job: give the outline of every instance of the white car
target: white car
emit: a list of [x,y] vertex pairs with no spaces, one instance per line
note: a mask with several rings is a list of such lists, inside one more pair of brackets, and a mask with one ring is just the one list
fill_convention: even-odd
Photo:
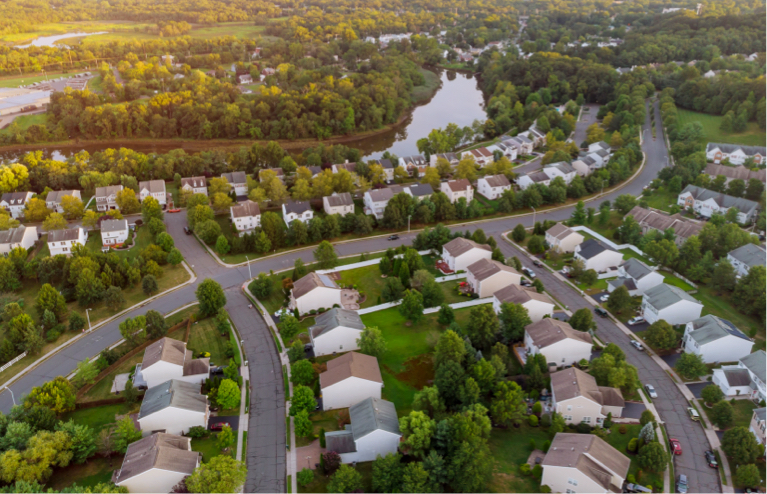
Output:
[[282,308],[278,310],[274,313],[275,318],[276,317],[281,317],[283,316],[292,314],[292,310],[291,312],[288,308]]
[[649,396],[654,399],[658,397],[657,393],[654,388],[651,384],[647,384],[646,383],[645,388]]
[[642,344],[636,340],[631,339],[630,344],[636,348],[637,350],[642,351],[644,350],[644,348]]
[[606,294],[601,297],[600,296],[600,301],[603,302],[607,302],[609,298],[609,294]]
[[534,279],[536,278],[536,274],[529,268],[525,267],[523,267],[523,271],[529,278]]
[[640,316],[636,316],[628,321],[629,326],[630,325],[634,325],[642,323],[646,322],[645,321],[644,317]]

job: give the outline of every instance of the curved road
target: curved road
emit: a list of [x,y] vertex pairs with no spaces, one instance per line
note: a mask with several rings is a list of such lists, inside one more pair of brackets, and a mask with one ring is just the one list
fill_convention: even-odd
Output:
[[[153,310],[168,313],[195,300],[196,285],[207,277],[221,284],[227,294],[227,307],[243,339],[246,357],[249,361],[251,394],[248,449],[247,453],[248,475],[244,492],[285,492],[286,459],[285,402],[281,363],[268,328],[261,317],[255,317],[240,289],[241,285],[249,279],[247,266],[229,268],[219,265],[193,236],[184,235],[185,213],[166,215],[167,228],[197,276],[198,280],[129,313],[131,317]],[[600,337],[618,344],[624,348],[630,362],[638,368],[641,382],[653,382],[660,393],[660,398],[654,401],[672,436],[680,439],[686,453],[677,459],[679,472],[688,474],[691,492],[719,492],[718,475],[706,466],[701,452],[708,448],[705,436],[699,426],[689,422],[684,413],[684,399],[668,375],[652,362],[647,355],[632,352],[626,338],[614,324],[604,319],[598,319]],[[60,375],[69,375],[79,362],[96,355],[121,339],[118,327],[120,321],[113,321],[96,330],[89,336],[51,357],[10,386],[19,400],[33,388]],[[639,195],[645,185],[655,178],[659,170],[669,162],[661,130],[659,106],[654,102],[658,139],[651,138],[649,114],[643,126],[644,140],[642,148],[646,156],[646,166],[635,179],[620,189],[593,200],[597,204],[604,200],[613,200],[621,194]],[[460,230],[481,228],[489,235],[496,235],[499,245],[506,255],[516,255],[526,263],[524,256],[500,239],[500,234],[510,230],[519,222],[530,228],[534,221],[533,214],[525,216],[493,220],[473,225],[453,225],[451,230]],[[411,243],[416,233],[403,233],[398,241],[388,242],[382,237],[335,244],[339,256],[379,251],[391,246]],[[250,266],[253,274],[292,267],[298,257],[307,262],[313,259],[312,247],[252,262]],[[541,277],[549,290],[561,301],[573,309],[590,306],[581,296],[548,273],[542,273]],[[536,214],[535,220],[562,220],[569,218],[573,209],[569,208]],[[7,413],[12,405],[10,392],[0,394],[0,410]]]

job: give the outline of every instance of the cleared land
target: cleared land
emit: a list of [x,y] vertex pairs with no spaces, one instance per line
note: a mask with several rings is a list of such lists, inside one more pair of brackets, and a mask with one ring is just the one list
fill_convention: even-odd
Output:
[[678,108],[677,113],[680,126],[689,123],[697,121],[702,124],[704,132],[703,143],[715,142],[759,146],[765,146],[766,135],[764,130],[759,128],[757,122],[748,122],[746,131],[740,133],[730,132],[725,132],[719,129],[723,117],[715,115],[706,114]]

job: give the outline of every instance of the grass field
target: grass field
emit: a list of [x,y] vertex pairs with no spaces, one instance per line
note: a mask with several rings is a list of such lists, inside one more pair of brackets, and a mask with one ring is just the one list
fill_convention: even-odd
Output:
[[422,68],[418,70],[424,75],[425,81],[423,85],[413,87],[411,91],[411,102],[416,104],[428,101],[435,93],[440,83],[440,77],[434,72]]
[[123,459],[122,455],[108,458],[98,457],[91,458],[85,464],[71,464],[65,468],[56,468],[48,481],[45,485],[49,488],[59,491],[76,483],[80,487],[94,487],[100,483],[110,483],[113,471],[122,464]]
[[[327,476],[315,469],[314,474],[314,480],[305,487],[299,485],[298,490],[299,493],[323,493],[327,492],[327,487],[330,480],[330,476]],[[360,492],[373,492],[372,487],[372,462],[366,462],[362,463],[357,463],[354,468],[362,475],[362,488]]]
[[[46,124],[47,120],[47,114],[43,113],[36,114],[19,116],[13,120],[9,126],[14,123],[16,124],[19,130],[23,131],[33,125],[42,124],[42,125]],[[7,127],[4,129],[0,130],[0,134],[8,134],[11,130]]]
[[606,441],[620,452],[628,456],[631,461],[629,469],[629,473],[635,476],[637,483],[644,486],[653,485],[663,485],[663,475],[640,468],[636,455],[631,454],[627,452],[627,447],[629,442],[632,438],[637,437],[641,428],[640,424],[626,424],[627,431],[626,434],[620,434],[619,429],[621,425],[613,425],[611,428],[612,432],[607,437]]
[[116,375],[131,372],[135,365],[142,362],[144,354],[142,351],[138,353],[121,364],[103,379],[96,383],[83,397],[82,401],[85,402],[99,400],[116,397],[111,394],[112,385]]
[[532,476],[524,476],[519,473],[519,466],[526,462],[532,450],[530,442],[534,440],[538,449],[543,448],[543,443],[551,438],[543,428],[532,427],[524,422],[519,429],[512,428],[504,429],[493,428],[491,432],[489,444],[494,462],[493,472],[488,488],[488,492],[541,492],[539,482]]
[[192,324],[189,337],[188,348],[196,354],[203,351],[210,353],[210,365],[228,365],[228,359],[225,353],[230,339],[225,336],[221,336],[216,329],[216,322],[214,318],[207,318]]
[[680,127],[685,124],[697,121],[701,123],[703,127],[704,133],[703,143],[712,142],[728,143],[737,144],[759,146],[765,146],[766,132],[759,128],[757,122],[748,122],[746,131],[741,133],[725,132],[719,129],[723,117],[721,116],[695,112],[677,108],[678,120]]

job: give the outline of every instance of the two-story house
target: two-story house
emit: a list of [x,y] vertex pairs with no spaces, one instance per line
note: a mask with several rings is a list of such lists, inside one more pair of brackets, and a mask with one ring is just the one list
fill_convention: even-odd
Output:
[[620,286],[625,286],[631,296],[643,295],[645,291],[664,282],[664,276],[638,259],[634,258],[630,258],[618,267],[618,276],[614,279],[608,280],[608,293],[611,293]]
[[520,286],[522,285],[511,284],[497,291],[493,295],[493,308],[496,314],[500,314],[503,304],[506,303],[518,304],[524,307],[527,311],[532,322],[537,322],[541,320],[546,316],[553,316],[554,302],[544,293],[538,293],[537,289]]
[[337,452],[341,458],[341,463],[369,462],[389,454],[396,454],[402,435],[400,431],[397,413],[394,404],[388,401],[371,397],[352,405],[349,409],[350,424],[343,430],[330,432],[325,434],[327,450]]
[[121,219],[117,220],[103,220],[100,225],[102,242],[102,250],[107,251],[111,248],[121,247],[128,239],[129,235],[129,227],[126,219]]
[[629,471],[630,461],[625,455],[597,436],[588,434],[564,433],[557,433],[554,438],[541,464],[543,470],[541,485],[549,486],[550,492],[567,493],[600,493],[621,492]]
[[551,181],[558,177],[562,178],[566,184],[570,184],[577,174],[575,169],[567,162],[558,162],[545,165],[541,171],[548,176]]
[[34,193],[26,191],[28,192],[11,192],[5,193],[0,196],[0,208],[7,210],[12,218],[17,219],[23,216],[27,202],[33,197]]
[[642,314],[646,321],[651,324],[659,320],[664,320],[672,325],[685,324],[699,318],[704,305],[683,290],[675,286],[662,283],[645,291],[642,302]]
[[167,195],[165,183],[163,180],[152,180],[146,181],[139,182],[139,198],[142,203],[147,197],[152,197],[158,201],[161,206],[165,206],[167,203]]
[[517,185],[521,190],[525,190],[531,186],[537,184],[549,186],[552,178],[542,170],[533,171],[523,175],[520,175],[516,180]]
[[598,386],[595,378],[577,368],[572,367],[551,374],[552,406],[556,412],[561,414],[567,424],[575,424],[584,423],[594,426],[601,426],[607,415],[611,413],[613,418],[620,418],[625,407],[625,402],[620,389],[603,386]]
[[120,193],[123,189],[123,185],[113,185],[115,186],[96,187],[95,192],[95,198],[98,211],[106,211],[119,209],[116,199],[118,193]]
[[551,249],[560,253],[570,253],[574,252],[575,248],[584,241],[583,235],[571,229],[563,223],[558,223],[545,232],[545,241],[549,244]]
[[753,414],[750,423],[749,430],[754,434],[758,441],[764,448],[767,443],[766,438],[766,424],[765,420],[766,416],[765,411],[765,407],[761,407],[753,410]]
[[590,239],[576,246],[575,246],[573,259],[582,261],[585,269],[593,269],[598,272],[604,272],[611,268],[615,268],[622,263],[623,258],[623,254],[610,247],[601,241],[594,239]]
[[337,214],[341,216],[354,213],[354,204],[352,196],[349,192],[344,192],[342,193],[334,193],[330,196],[323,197],[323,208],[326,214],[330,215]]
[[64,214],[64,210],[62,206],[62,199],[67,196],[71,196],[81,200],[81,192],[78,190],[61,190],[59,191],[51,191],[47,194],[46,199],[46,204],[47,208],[55,212]]
[[509,137],[500,141],[508,146],[515,147],[518,151],[518,155],[529,155],[533,152],[534,144],[527,136],[523,135],[517,135],[519,136]]
[[230,215],[232,223],[240,235],[252,232],[256,228],[260,227],[261,213],[258,203],[248,200],[230,207]]
[[488,166],[494,162],[494,157],[492,151],[484,147],[480,147],[472,150],[461,152],[461,159],[472,158],[476,164],[482,167]]
[[22,225],[4,231],[0,231],[0,254],[5,255],[9,254],[15,248],[20,247],[24,249],[28,249],[32,247],[38,239],[37,228],[34,226],[29,226]]
[[438,159],[444,159],[450,164],[452,169],[456,169],[456,168],[459,163],[461,158],[458,154],[454,153],[439,153],[430,155],[430,167],[436,167]]
[[317,310],[321,308],[329,309],[336,305],[342,306],[341,294],[342,290],[328,275],[311,272],[300,279],[294,282],[289,305],[289,309],[298,309],[299,314],[306,314],[313,310]]
[[193,358],[193,353],[187,347],[185,342],[165,337],[146,347],[140,370],[141,375],[148,388],[152,388],[170,380],[177,380],[194,384],[203,384],[210,376],[210,358]]
[[340,408],[347,408],[369,398],[381,399],[381,392],[384,385],[377,358],[352,351],[327,362],[327,370],[319,375],[319,382],[323,400],[323,410],[328,410]]
[[180,482],[193,473],[195,469],[201,465],[202,461],[201,454],[191,450],[191,438],[158,432],[129,444],[120,469],[114,471],[112,481],[116,486],[128,488],[128,492],[171,492]]
[[731,322],[710,314],[689,322],[685,325],[685,330],[682,340],[682,347],[685,352],[700,355],[705,363],[726,362],[735,362],[750,354],[753,346],[753,341],[741,331]]
[[290,200],[282,205],[283,219],[285,224],[289,226],[292,221],[297,220],[307,224],[313,217],[313,209],[312,209],[309,201],[298,201]]
[[756,179],[763,183],[767,182],[767,169],[763,168],[754,171],[742,166],[731,166],[709,163],[703,172],[713,180],[720,176],[725,177],[725,184],[729,184],[733,180],[739,179],[747,183],[752,179]]
[[85,245],[88,238],[88,231],[81,227],[50,231],[47,240],[50,255],[54,256],[59,254],[70,255],[74,245]]
[[709,218],[715,213],[725,215],[730,208],[735,208],[737,211],[737,221],[742,224],[746,224],[751,222],[755,218],[758,207],[758,203],[744,198],[740,198],[698,187],[694,185],[689,185],[679,194],[677,205],[685,209],[691,209],[700,215]]
[[751,268],[755,266],[765,266],[765,262],[767,254],[763,248],[755,244],[746,244],[728,253],[727,259],[735,269],[739,277],[746,276]]
[[144,436],[161,431],[166,433],[179,435],[187,433],[191,427],[199,426],[207,429],[208,421],[210,415],[209,404],[206,395],[201,394],[201,384],[172,379],[149,388],[146,392],[136,419]]
[[199,193],[201,194],[208,195],[208,191],[206,178],[203,176],[199,176],[197,177],[190,177],[182,178],[181,181],[180,190],[188,192],[195,194]]
[[236,171],[238,172],[224,173],[220,176],[226,179],[234,191],[237,197],[247,196],[248,192],[247,181],[247,173],[240,171]]
[[642,234],[652,231],[664,232],[668,229],[673,229],[675,234],[675,244],[680,248],[688,238],[694,235],[698,235],[704,224],[684,217],[679,214],[670,215],[661,211],[646,209],[636,205],[626,216],[632,216],[639,224],[642,229]]
[[398,163],[402,167],[413,177],[420,177],[424,176],[426,170],[429,166],[429,162],[421,155],[414,155],[410,156],[400,157]]
[[462,237],[458,237],[443,245],[442,254],[442,258],[447,264],[450,270],[455,271],[459,271],[466,270],[468,266],[482,259],[491,259],[492,255],[492,249],[487,245],[483,244],[479,244],[471,240]]
[[470,203],[473,199],[474,190],[470,182],[466,179],[459,179],[457,180],[451,180],[441,183],[441,191],[446,194],[451,203],[456,203],[461,198],[465,198],[467,203]]
[[759,146],[746,146],[734,144],[714,143],[707,143],[706,154],[707,160],[717,164],[727,159],[732,165],[743,165],[748,157],[753,158],[754,163],[757,165],[763,164],[767,155],[767,148]]
[[765,399],[766,394],[765,389],[767,366],[764,350],[759,350],[740,359],[737,365],[728,365],[713,369],[712,382],[720,387],[726,396],[747,396],[757,402]]
[[521,274],[513,268],[502,263],[488,258],[483,257],[479,260],[467,266],[467,281],[473,292],[481,298],[489,297],[502,288],[511,284],[520,284],[521,280]]
[[383,218],[386,206],[391,198],[395,195],[391,188],[382,188],[380,189],[374,189],[365,192],[364,197],[365,214],[372,215],[379,220]]
[[511,189],[511,183],[505,175],[500,174],[496,175],[482,177],[477,180],[477,190],[480,194],[489,199],[492,200],[500,198],[504,191]]
[[428,198],[430,198],[434,191],[431,185],[426,183],[418,183],[407,186],[404,191],[408,194],[415,199],[422,200]]
[[365,327],[359,314],[353,310],[338,308],[334,308],[315,317],[315,324],[309,328],[308,332],[315,356],[319,356],[356,350],[360,349],[357,342]]
[[388,159],[383,159],[379,160],[373,160],[373,164],[377,164],[381,166],[385,174],[385,178],[386,182],[392,182],[394,179],[394,170],[398,163],[396,164],[392,163],[392,161]]
[[575,330],[568,323],[552,318],[544,318],[525,327],[524,344],[525,359],[537,354],[541,354],[546,358],[546,362],[560,367],[576,364],[583,360],[590,361],[593,343],[590,333]]

